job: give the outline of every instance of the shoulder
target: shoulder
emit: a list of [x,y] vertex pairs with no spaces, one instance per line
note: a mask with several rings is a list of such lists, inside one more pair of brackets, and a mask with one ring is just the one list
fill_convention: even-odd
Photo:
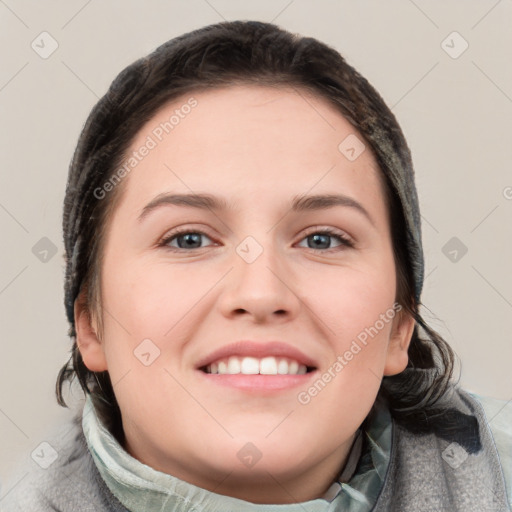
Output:
[[0,512],[53,512],[57,511],[94,512],[112,510],[104,505],[105,497],[101,490],[101,484],[98,480],[98,474],[83,435],[80,415],[53,430],[47,441],[40,443],[26,460],[18,464],[17,470],[3,486]]
[[491,431],[498,454],[502,465],[509,501],[512,506],[512,400],[508,401],[484,396],[469,391],[465,391],[480,403],[484,411],[487,422]]
[[511,456],[512,452],[512,426],[509,409],[505,412],[506,401],[494,401],[494,414],[504,415],[498,420],[498,416],[492,417],[489,410],[490,402],[483,404],[479,397],[453,384],[437,403],[436,409],[425,415],[429,428],[427,433],[423,427],[415,430],[393,418],[393,440],[389,468],[375,511],[400,510],[448,510],[457,511],[512,510],[509,505],[512,492]]

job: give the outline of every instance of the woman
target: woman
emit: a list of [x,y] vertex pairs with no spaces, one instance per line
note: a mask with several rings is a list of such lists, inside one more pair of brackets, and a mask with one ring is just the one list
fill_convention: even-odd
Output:
[[419,208],[410,153],[398,123],[375,89],[333,49],[311,38],[301,38],[267,23],[237,21],[209,26],[171,40],[124,70],[92,111],[80,137],[70,169],[64,209],[64,233],[67,261],[65,300],[73,347],[70,363],[63,368],[57,381],[57,397],[64,406],[63,383],[76,377],[87,395],[83,415],[57,448],[58,458],[46,471],[38,471],[8,496],[5,510],[223,510],[341,511],[510,510],[512,433],[509,425],[490,424],[480,401],[451,382],[453,351],[423,320],[419,310],[424,271]]

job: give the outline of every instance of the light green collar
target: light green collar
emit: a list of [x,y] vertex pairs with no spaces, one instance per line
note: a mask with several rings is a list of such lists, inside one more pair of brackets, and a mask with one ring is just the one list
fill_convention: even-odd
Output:
[[275,505],[267,504],[256,504],[209,491],[165,473],[157,471],[129,455],[101,422],[96,413],[91,398],[87,395],[82,418],[83,431],[93,459],[103,479],[114,496],[130,511],[159,512],[225,512],[229,511],[246,512],[329,512],[333,511],[368,512],[372,508],[381,489],[389,462],[392,434],[392,423],[389,411],[384,405],[376,403],[370,415],[366,430],[363,434],[365,438],[364,448],[354,473],[347,483],[334,482],[324,497],[300,503]]

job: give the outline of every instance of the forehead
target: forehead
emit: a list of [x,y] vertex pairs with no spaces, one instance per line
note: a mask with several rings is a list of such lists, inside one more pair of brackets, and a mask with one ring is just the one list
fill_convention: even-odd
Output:
[[235,195],[250,189],[252,198],[279,198],[280,191],[289,196],[308,192],[331,191],[342,188],[354,195],[366,195],[369,202],[383,202],[382,177],[373,153],[355,128],[326,100],[303,89],[285,86],[236,85],[222,88],[190,92],[163,105],[139,131],[130,146],[125,160],[135,153],[144,153],[129,172],[124,184],[129,203],[152,199],[156,194],[179,189],[183,191],[232,191]]
[[[142,127],[132,145],[136,147],[149,135],[159,144],[173,144],[176,152],[190,151],[199,156],[199,150],[214,156],[218,147],[225,154],[226,147],[219,147],[220,142],[231,143],[230,153],[247,153],[252,148],[261,148],[269,152],[287,146],[293,147],[297,154],[324,154],[328,145],[332,153],[339,154],[338,144],[349,135],[357,136],[362,142],[362,137],[329,101],[304,89],[290,86],[268,86],[245,84],[188,93],[160,107],[152,119]],[[372,159],[369,151],[364,160]]]

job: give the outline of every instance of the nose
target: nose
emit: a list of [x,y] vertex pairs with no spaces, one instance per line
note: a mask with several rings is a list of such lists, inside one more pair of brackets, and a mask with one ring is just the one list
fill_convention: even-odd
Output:
[[245,259],[239,253],[235,252],[233,258],[233,269],[226,277],[219,301],[219,306],[224,316],[231,318],[239,316],[245,316],[252,319],[253,323],[277,322],[288,321],[298,315],[301,306],[301,302],[294,287],[294,276],[292,270],[287,265],[283,255],[279,255],[276,251],[266,246],[262,253],[253,261]]

